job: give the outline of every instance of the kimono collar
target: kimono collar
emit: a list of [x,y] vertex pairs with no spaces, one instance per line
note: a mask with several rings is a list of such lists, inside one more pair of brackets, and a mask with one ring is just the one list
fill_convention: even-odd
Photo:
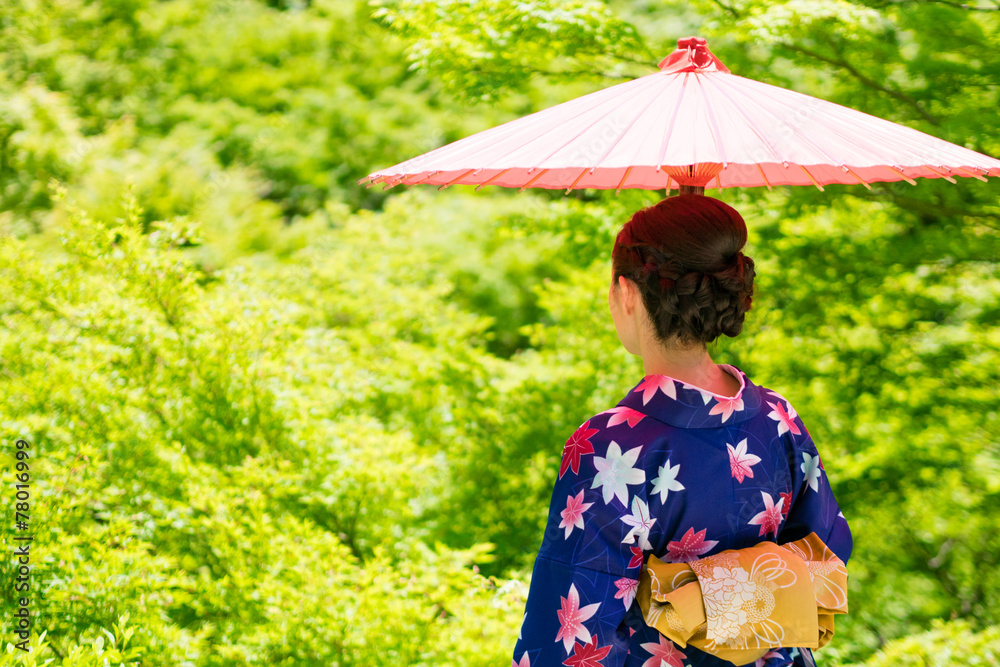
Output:
[[760,409],[762,401],[758,386],[752,383],[743,371],[731,364],[717,364],[740,380],[740,391],[733,397],[726,397],[662,374],[645,375],[610,412],[621,413],[623,418],[627,418],[632,410],[649,416],[659,421],[681,428],[713,428],[741,423],[754,417]]

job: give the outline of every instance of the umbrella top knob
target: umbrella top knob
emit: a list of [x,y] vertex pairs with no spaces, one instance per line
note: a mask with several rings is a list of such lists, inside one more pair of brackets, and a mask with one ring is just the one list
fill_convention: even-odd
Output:
[[708,49],[707,40],[696,35],[678,39],[677,49],[661,61],[659,65],[661,71],[665,73],[673,73],[693,71],[698,72],[719,72],[730,73],[729,69]]

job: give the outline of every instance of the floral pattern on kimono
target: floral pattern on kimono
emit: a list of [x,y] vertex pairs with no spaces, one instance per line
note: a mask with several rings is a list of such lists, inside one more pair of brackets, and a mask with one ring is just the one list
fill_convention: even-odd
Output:
[[[650,553],[665,562],[689,562],[720,551],[751,546],[767,539],[782,545],[815,532],[846,565],[853,547],[851,531],[837,503],[815,444],[791,403],[775,391],[754,384],[736,365],[718,364],[740,381],[740,391],[733,397],[722,396],[665,375],[646,375],[613,407],[585,420],[567,439],[556,476],[546,526],[532,572],[526,605],[512,660],[512,667],[729,667],[733,664],[689,645],[682,649],[645,623],[635,595],[642,569]],[[810,648],[779,647],[754,662],[754,667],[816,667]]]

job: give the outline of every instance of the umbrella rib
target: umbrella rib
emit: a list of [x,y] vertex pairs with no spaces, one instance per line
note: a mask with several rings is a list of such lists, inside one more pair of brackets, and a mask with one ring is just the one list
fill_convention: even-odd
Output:
[[444,189],[460,180],[464,178],[477,169],[474,168],[470,169],[454,179],[442,185],[438,189],[439,191]]
[[[508,122],[477,134],[439,147],[428,153],[411,159],[427,158],[437,152],[451,147],[455,151],[454,144],[469,140],[468,144],[461,147],[459,155],[448,155],[448,159],[453,160],[459,157],[466,157],[478,150],[485,144],[503,144],[509,137],[535,128],[538,124],[548,122],[551,114],[547,113],[561,105],[577,102],[588,96],[583,96],[560,104]],[[596,105],[580,105],[584,107],[577,113],[562,122],[572,121],[587,113],[591,112],[631,91],[636,86],[629,86],[630,83],[641,81],[642,78],[618,85],[627,89],[608,96]],[[504,158],[524,146],[520,143],[510,150],[492,159],[496,161]],[[592,94],[614,90],[615,86]],[[399,165],[404,167],[409,160]],[[491,130],[498,130],[495,134]]]
[[652,105],[665,91],[669,89],[669,83],[660,90],[654,94],[646,104],[635,116],[627,126],[619,134],[602,156],[590,169],[596,169],[607,157],[618,143]]
[[952,183],[952,184],[956,184],[957,182],[953,177],[949,176],[929,165],[924,165],[924,167],[939,175],[939,176]]
[[487,180],[477,186],[475,190],[479,190],[485,186],[490,184],[511,170],[513,168],[508,168],[502,170]]
[[847,166],[842,166],[844,170],[851,174],[856,178],[869,190],[871,190],[870,184],[865,181],[855,172]]
[[634,166],[629,166],[626,170],[615,191],[616,197],[620,191],[623,187],[626,180],[629,176]]
[[839,166],[841,164],[821,147],[813,142],[803,134],[799,132],[797,128],[790,123],[788,123],[782,119],[782,122],[791,129],[794,134],[799,137],[801,141],[810,145],[822,154],[831,164]]
[[[868,151],[867,151],[863,145],[850,136],[832,127],[823,119],[816,121],[822,126],[824,130],[836,136],[845,142],[851,144],[853,148],[858,149],[871,155],[878,161],[881,157]],[[912,144],[912,142],[908,139],[896,137],[895,140]],[[919,154],[907,148],[905,149],[919,159]],[[921,148],[918,144],[916,147]]]
[[[848,143],[878,160],[880,156],[873,154],[852,137],[832,128],[826,121],[843,120],[845,116],[848,121],[853,120],[846,115],[849,111],[861,114],[875,123],[889,125],[894,132],[892,139],[900,145],[900,149],[904,150],[917,160],[923,160],[924,151],[928,149],[926,142],[910,136],[910,132],[916,132],[924,138],[932,140],[940,144],[936,150],[946,151],[953,159],[959,160],[958,151],[968,150],[934,136],[907,127],[899,125],[878,117],[839,105],[833,105],[834,109],[824,117],[816,121],[828,132],[835,135]],[[859,126],[858,133],[864,135],[869,135],[869,140],[878,137],[878,127],[871,127]],[[889,166],[882,164],[872,166]]]
[[805,172],[812,182],[820,191],[824,191],[824,187],[817,182],[817,181],[804,165],[797,165]]
[[[843,167],[847,166],[830,156],[827,152],[804,136],[792,124],[785,122],[782,118],[782,122],[797,136],[805,143],[810,145],[821,153],[829,160],[832,165],[837,165]],[[832,129],[820,120],[816,121],[827,130],[849,143],[867,153],[872,154],[849,138],[840,133]],[[760,105],[750,96],[744,93],[744,97],[752,102],[765,111],[768,111]],[[822,190],[815,178],[803,167],[802,167],[814,184]],[[869,185],[855,173],[851,172],[863,184],[870,189]],[[736,90],[741,90],[737,86]],[[877,159],[879,156],[873,156]]]
[[[801,141],[811,146],[822,154],[829,161],[831,165],[843,166],[842,163],[831,156],[824,149],[813,142],[799,131],[795,126],[776,115],[772,114],[773,117],[778,120],[791,130],[793,134],[800,138]],[[742,94],[744,98],[748,100],[762,110],[768,113],[772,113],[768,109],[759,104],[752,96],[748,95],[738,86],[733,88]],[[834,132],[843,139],[845,138],[839,133]],[[748,116],[748,121],[751,122]]]
[[887,165],[888,168],[902,176],[903,180],[907,182],[912,185],[916,186],[917,182],[911,178],[905,175],[903,171],[895,166]]
[[[580,117],[599,108],[608,102],[619,98],[624,91],[619,91],[619,94],[610,96],[605,100],[596,106],[588,106],[583,108],[580,112],[569,118],[564,120],[563,123],[575,120]],[[503,154],[494,159],[498,160],[504,158],[523,147],[523,144],[520,144]],[[537,112],[535,114],[540,114],[548,110],[548,109]],[[628,92],[632,92],[630,88]],[[539,119],[542,120],[549,120],[547,119]],[[624,86],[626,84],[620,84]],[[550,107],[551,109],[556,107]]]
[[[574,141],[578,139],[589,130],[603,120],[607,116],[601,115],[591,123],[582,129],[573,137],[559,146],[544,158],[540,160],[528,170],[529,172],[537,168],[542,164]],[[655,84],[654,75],[647,76]],[[591,169],[597,168],[595,164]],[[616,99],[621,96],[615,96]],[[630,90],[627,92],[635,92]]]
[[772,191],[772,186],[768,180],[760,164],[761,163],[755,163],[762,178],[769,191]]
[[[893,138],[898,143],[915,158],[922,159],[923,151],[928,151],[927,138],[939,144],[935,150],[945,151],[952,159],[959,160],[960,152],[969,150],[939,138],[893,122],[840,105],[834,105],[836,116],[832,113],[827,118],[843,117],[846,112],[855,112],[867,117],[874,123],[888,125],[894,133]],[[859,144],[836,130],[830,130],[829,126],[823,125],[826,129],[852,143],[856,147],[864,148]],[[877,136],[880,128],[861,127],[858,132]],[[922,136],[916,138],[909,135],[914,132]]]
[[703,77],[695,77],[699,84],[699,89],[705,102],[710,122],[710,131],[717,149],[721,156],[724,169],[728,162],[724,149],[720,140],[719,132],[714,113],[712,111],[712,105],[706,93],[706,88],[704,84]]
[[419,179],[410,183],[406,184],[407,188],[408,189],[413,186],[421,183],[428,180],[436,175],[441,172],[437,171],[432,171],[422,178]]
[[[750,116],[743,116],[756,136],[764,143],[778,161],[784,163],[788,162],[778,152],[759,129]],[[735,100],[731,97],[725,87],[720,85],[717,89],[734,107],[739,107]]]
[[405,173],[403,176],[399,176],[394,178],[388,178],[382,181],[384,184],[383,191],[392,188],[401,183],[402,183],[406,176]]
[[550,170],[548,169],[542,169],[538,174],[526,183],[519,188],[518,192],[521,192],[532,185],[540,178]]
[[569,194],[575,187],[584,176],[587,172],[589,168],[584,166],[581,171],[581,172],[569,187],[564,194]]
[[[657,163],[656,170],[660,171],[665,157],[668,144],[672,134],[673,127],[679,112],[680,106],[686,91],[686,85],[689,73],[685,71],[683,79],[681,79],[681,90],[679,95],[668,126],[664,136],[659,158]],[[668,188],[669,190],[669,175],[667,179]]]
[[[825,130],[837,136],[842,140],[852,145],[852,147],[878,160],[879,156],[871,152],[864,146],[856,142],[853,138],[838,131],[825,124],[822,119],[817,120],[817,122],[822,125]],[[751,95],[750,95],[739,86],[736,86],[735,89],[739,91],[743,98],[754,104],[760,109],[768,113],[772,113],[767,108],[763,106]],[[786,93],[795,93],[796,96],[809,97],[796,92],[785,89],[779,89]],[[836,161],[831,159],[831,163],[840,166]],[[736,77],[748,81],[753,81],[751,80],[747,80],[742,77]],[[791,124],[785,123],[787,126],[791,127]],[[809,98],[815,100],[816,98]]]
[[969,176],[974,177],[984,182],[988,182],[987,178],[979,174],[972,172],[968,170],[963,167],[957,167],[962,171],[966,172]]
[[[410,183],[407,185],[413,185],[421,183],[435,176],[440,173],[440,170],[435,170],[430,172],[424,177]],[[403,178],[405,179],[405,175]]]

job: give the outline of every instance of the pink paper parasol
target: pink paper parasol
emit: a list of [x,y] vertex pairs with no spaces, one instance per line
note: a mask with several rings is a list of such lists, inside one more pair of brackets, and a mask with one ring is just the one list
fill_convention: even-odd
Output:
[[476,134],[371,174],[359,183],[440,185],[467,184],[546,189],[625,188],[703,192],[706,185],[720,188],[789,185],[864,184],[922,178],[974,177],[985,181],[987,175],[1000,175],[1000,160],[892,122],[804,94],[734,75],[710,52],[703,37],[678,39],[678,48],[661,62],[658,72],[591,93]]

